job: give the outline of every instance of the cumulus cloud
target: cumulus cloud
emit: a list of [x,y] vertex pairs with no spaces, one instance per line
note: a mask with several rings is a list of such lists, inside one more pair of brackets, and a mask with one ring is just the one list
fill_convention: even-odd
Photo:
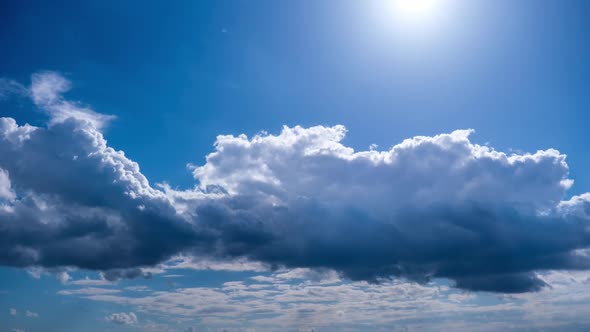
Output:
[[155,264],[176,253],[194,237],[191,225],[175,214],[164,194],[151,188],[147,180],[140,172],[137,164],[127,159],[123,153],[108,147],[103,137],[90,123],[72,118],[45,128],[17,125],[13,118],[0,118],[0,167],[8,171],[13,188],[19,195],[19,199],[11,203],[9,210],[0,212],[2,223],[0,227],[0,264],[19,266],[31,266],[36,265],[47,267],[72,266],[91,269],[118,270],[107,275],[124,274],[118,269],[127,269],[143,265]]
[[[347,131],[343,126],[285,129],[278,135],[261,135],[249,139],[245,136],[219,136],[216,142],[216,151],[210,154],[205,165],[192,168],[202,188],[219,188],[213,192],[227,192],[226,198],[194,207],[197,216],[217,229],[227,252],[279,265],[334,269],[355,280],[374,280],[393,275],[402,276],[419,281],[433,276],[454,279],[457,286],[464,289],[515,292],[539,289],[545,284],[531,272],[538,269],[586,269],[588,260],[571,252],[575,247],[588,245],[588,213],[573,214],[563,208],[562,198],[571,184],[564,155],[552,149],[529,154],[510,155],[470,142],[471,130],[461,130],[432,137],[415,137],[384,151],[356,151],[340,143]],[[180,193],[177,203],[184,207],[191,202]],[[569,205],[579,207],[585,199],[574,199]]]
[[[175,190],[164,183],[154,188],[140,170],[139,165],[109,146],[99,129],[109,118],[65,99],[62,94],[70,88],[70,82],[55,73],[34,74],[29,94],[36,105],[51,116],[47,127],[20,125],[13,118],[0,118],[0,197],[8,208],[0,209],[0,264],[20,267],[39,266],[46,268],[75,267],[102,271],[104,281],[150,275],[145,269],[175,257],[190,257],[190,265],[217,260],[272,267],[307,268],[316,271],[336,270],[341,276],[355,280],[377,281],[394,276],[424,282],[434,277],[449,278],[463,289],[511,292],[538,290],[546,284],[533,272],[541,270],[582,270],[590,268],[590,256],[579,253],[590,246],[590,196],[586,194],[562,201],[571,181],[565,155],[553,149],[524,154],[508,154],[471,142],[472,130],[460,130],[431,137],[413,137],[385,150],[355,151],[341,143],[347,132],[344,126],[286,127],[277,135],[219,136],[204,165],[190,167],[197,183],[193,190]],[[227,269],[240,265],[228,262]]]
[[9,311],[10,315],[15,316],[17,315],[17,310],[13,308],[10,308]]
[[106,317],[105,318],[106,320],[117,324],[124,325],[134,325],[138,324],[138,320],[136,314],[132,312],[127,313],[123,312],[119,313],[113,313]]

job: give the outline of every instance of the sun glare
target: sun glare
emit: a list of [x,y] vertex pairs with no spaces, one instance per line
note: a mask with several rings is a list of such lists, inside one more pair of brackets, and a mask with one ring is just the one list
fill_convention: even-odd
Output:
[[430,15],[435,10],[437,6],[438,0],[393,0],[394,4],[394,9],[398,11],[402,15],[417,17],[422,17]]
[[393,11],[398,20],[409,21],[421,21],[423,22],[434,18],[440,10],[440,7],[442,0],[390,0]]

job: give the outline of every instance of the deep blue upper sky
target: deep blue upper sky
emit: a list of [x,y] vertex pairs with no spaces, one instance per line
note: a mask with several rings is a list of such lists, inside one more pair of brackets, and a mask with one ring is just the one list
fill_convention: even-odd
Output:
[[[350,131],[345,143],[363,149],[374,142],[383,148],[415,135],[430,135],[462,128],[475,128],[477,143],[491,142],[496,148],[532,151],[553,147],[569,155],[568,160],[576,185],[572,192],[582,192],[590,186],[590,176],[581,172],[590,166],[587,150],[590,65],[590,44],[587,40],[590,29],[590,4],[586,1],[531,0],[517,1],[466,1],[449,14],[451,23],[423,41],[396,37],[394,28],[375,19],[375,11],[363,1],[209,1],[160,2],[128,1],[4,1],[0,6],[0,73],[25,83],[33,71],[56,70],[66,75],[76,87],[68,96],[88,104],[100,112],[118,116],[106,133],[109,143],[140,163],[143,172],[153,181],[166,180],[183,187],[191,182],[185,163],[202,163],[217,134],[253,134],[261,130],[277,133],[282,125],[344,124]],[[17,116],[20,121],[39,122],[38,113],[27,113],[25,104]]]

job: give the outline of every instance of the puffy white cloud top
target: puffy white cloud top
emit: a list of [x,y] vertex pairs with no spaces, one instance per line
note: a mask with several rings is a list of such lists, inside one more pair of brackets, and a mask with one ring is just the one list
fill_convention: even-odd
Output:
[[298,126],[293,128],[284,127],[280,135],[256,136],[249,140],[246,136],[219,136],[215,144],[216,150],[207,157],[207,163],[203,166],[194,168],[194,174],[203,187],[220,186],[233,195],[247,195],[262,193],[281,202],[305,198],[314,199],[387,215],[401,208],[437,204],[461,204],[465,202],[480,203],[501,207],[506,206],[535,211],[551,210],[560,202],[572,182],[568,178],[568,167],[565,161],[566,156],[553,149],[520,155],[515,154],[509,155],[470,142],[469,136],[474,130],[458,130],[451,133],[428,137],[421,136],[408,139],[386,151],[356,151],[340,143],[346,133],[345,126],[303,128]]
[[243,259],[270,265],[334,270],[350,279],[375,281],[396,276],[424,282],[432,277],[451,278],[460,288],[506,292],[537,290],[545,284],[533,271],[552,269],[589,269],[588,256],[580,252],[589,247],[590,197],[587,193],[562,202],[567,189],[572,185],[564,155],[553,149],[527,154],[508,154],[470,142],[471,130],[460,130],[431,137],[413,137],[384,151],[355,151],[341,143],[346,133],[345,127],[284,127],[279,135],[219,136],[204,166],[190,166],[197,182],[193,190],[175,190],[164,184],[154,189],[135,163],[107,145],[100,128],[111,118],[64,99],[61,95],[71,84],[57,73],[34,74],[31,88],[21,87],[37,106],[51,116],[46,128],[18,124],[13,118],[0,118],[0,264],[13,266],[74,267],[104,271],[109,280],[145,275],[138,268],[157,264],[179,254],[204,260]]

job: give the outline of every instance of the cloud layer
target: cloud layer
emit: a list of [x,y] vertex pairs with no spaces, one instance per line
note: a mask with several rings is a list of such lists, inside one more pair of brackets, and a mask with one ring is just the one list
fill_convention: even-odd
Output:
[[164,183],[154,188],[140,172],[139,165],[108,145],[100,130],[112,118],[65,99],[60,95],[68,90],[71,83],[54,72],[34,74],[31,87],[20,87],[39,109],[51,115],[46,128],[18,124],[14,118],[0,118],[0,264],[21,267],[39,266],[49,268],[72,267],[105,271],[109,279],[146,275],[137,268],[153,266],[180,254],[200,260],[246,260],[277,266],[335,270],[350,279],[373,281],[395,276],[423,282],[435,277],[451,278],[460,289],[519,292],[541,289],[545,283],[535,275],[534,271],[589,269],[590,262],[583,249],[590,247],[590,194],[562,200],[571,183],[564,154],[552,149],[534,153],[510,155],[470,142],[471,129],[433,136],[408,139],[386,151],[369,150],[357,152],[341,143],[346,133],[345,127],[284,127],[279,135],[219,136],[204,165],[191,167],[197,183],[193,190],[174,190]]
[[[341,280],[331,272],[318,279],[318,272],[306,269],[294,269],[265,273],[236,281],[220,282],[216,285],[199,286],[197,278],[189,280],[183,286],[162,290],[143,286],[122,289],[106,288],[69,288],[59,292],[60,296],[95,301],[97,305],[110,304],[123,307],[126,312],[140,312],[142,317],[139,324],[142,331],[278,331],[448,331],[586,331],[590,325],[590,281],[587,272],[552,272],[538,274],[541,279],[553,286],[539,292],[508,295],[458,291],[438,281],[425,284],[407,283],[400,279],[374,284]],[[162,325],[155,327],[149,322],[156,316]],[[149,281],[143,284],[154,286]]]

